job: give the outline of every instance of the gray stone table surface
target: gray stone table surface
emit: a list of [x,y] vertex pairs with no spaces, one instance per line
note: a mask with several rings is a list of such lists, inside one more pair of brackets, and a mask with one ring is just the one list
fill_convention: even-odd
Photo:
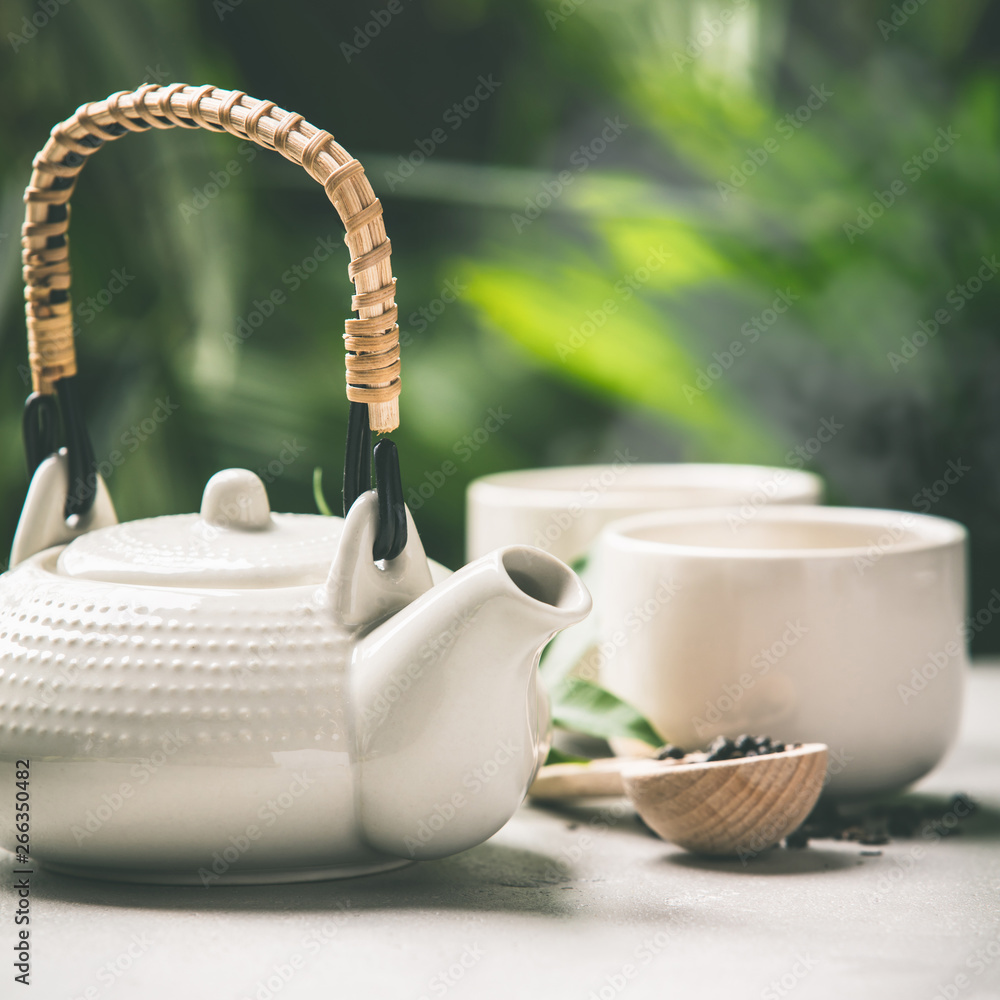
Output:
[[490,842],[458,856],[376,877],[301,885],[214,888],[148,887],[88,881],[36,870],[32,887],[32,983],[27,989],[13,982],[13,855],[0,853],[0,998],[158,1000],[309,998],[617,998],[877,998],[972,1000],[1000,997],[1000,667],[974,669],[959,746],[917,791],[945,797],[965,790],[983,807],[959,837],[894,841],[868,856],[856,842],[816,841],[805,851],[773,850],[751,863],[701,861],[642,832],[628,806],[616,801],[551,810],[527,804]]

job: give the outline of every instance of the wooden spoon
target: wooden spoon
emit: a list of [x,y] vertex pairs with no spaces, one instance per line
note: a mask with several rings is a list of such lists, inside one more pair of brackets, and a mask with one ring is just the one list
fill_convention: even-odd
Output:
[[604,758],[585,763],[554,764],[543,767],[528,792],[538,799],[627,795],[644,822],[662,838],[699,854],[750,857],[777,843],[805,820],[821,793],[826,770],[827,748],[824,744],[805,744],[778,753],[719,761],[658,760],[640,757]]
[[761,756],[719,761],[686,763],[677,761],[633,760],[624,763],[621,773],[625,792],[645,822],[661,837],[697,854],[751,858],[775,844],[803,823],[820,795],[826,774],[827,748],[824,744],[804,744],[796,748]]
[[612,757],[596,759],[585,763],[563,763],[542,766],[528,792],[532,797],[544,799],[607,796],[620,797],[626,795],[621,772],[625,765],[645,758],[629,758]]

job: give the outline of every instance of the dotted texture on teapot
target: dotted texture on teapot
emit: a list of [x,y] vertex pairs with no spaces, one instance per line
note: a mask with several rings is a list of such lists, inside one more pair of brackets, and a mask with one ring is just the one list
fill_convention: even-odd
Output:
[[141,757],[167,740],[207,755],[255,757],[274,750],[305,749],[350,751],[351,730],[346,671],[350,654],[350,636],[333,622],[322,586],[230,591],[131,586],[69,579],[53,574],[54,555],[44,553],[0,579],[0,756]]

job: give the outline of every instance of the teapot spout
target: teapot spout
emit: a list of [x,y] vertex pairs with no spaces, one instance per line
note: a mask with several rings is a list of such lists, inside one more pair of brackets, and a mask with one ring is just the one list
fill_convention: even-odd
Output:
[[472,846],[488,838],[506,822],[520,804],[535,773],[539,744],[546,736],[549,722],[538,688],[537,666],[542,648],[558,631],[587,617],[592,598],[576,574],[556,558],[530,546],[512,546],[498,550],[464,567],[379,626],[359,644],[352,672],[359,752],[362,825],[371,846],[399,857],[421,859],[441,857]]

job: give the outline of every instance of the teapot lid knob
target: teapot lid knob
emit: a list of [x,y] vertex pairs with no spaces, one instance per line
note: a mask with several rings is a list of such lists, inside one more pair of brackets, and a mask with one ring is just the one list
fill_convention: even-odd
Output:
[[246,530],[260,530],[271,526],[271,513],[265,486],[257,475],[246,469],[227,469],[217,473],[210,478],[205,487],[200,510],[201,517],[206,523],[219,527]]

